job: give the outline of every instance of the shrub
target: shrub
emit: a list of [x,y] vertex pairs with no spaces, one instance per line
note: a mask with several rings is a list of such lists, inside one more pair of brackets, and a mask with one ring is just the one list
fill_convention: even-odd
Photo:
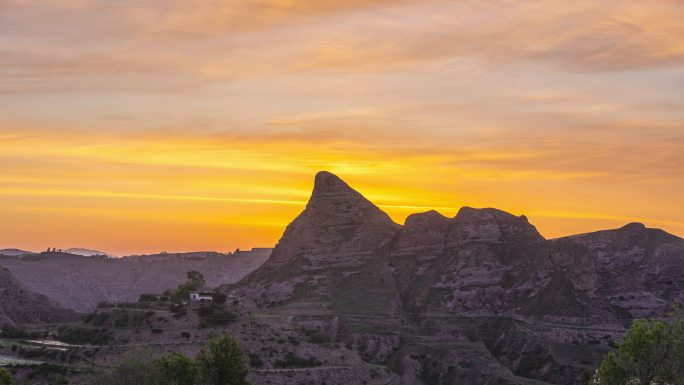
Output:
[[24,329],[20,327],[5,324],[0,329],[0,336],[8,338],[37,338],[41,336],[41,333],[33,332],[35,333],[29,333]]
[[291,352],[287,352],[283,360],[277,360],[274,364],[275,367],[280,368],[295,368],[310,367],[314,367],[322,365],[322,362],[313,357],[305,358],[299,357]]
[[618,346],[617,351],[608,354],[592,380],[593,384],[607,385],[626,384],[642,385],[659,384],[679,384],[684,377],[684,319],[673,319],[665,321],[655,320],[638,320],[634,322]]
[[12,385],[13,383],[13,379],[11,375],[6,369],[2,368],[0,368],[0,385]]
[[169,301],[169,297],[165,295],[146,293],[140,295],[138,302],[167,302]]
[[252,385],[247,379],[248,371],[244,356],[237,342],[227,335],[222,337],[209,340],[207,346],[201,350],[197,357],[197,361],[201,382],[208,385]]
[[220,304],[222,304],[226,303],[227,299],[227,295],[224,293],[214,293],[212,297],[213,297],[213,302]]
[[61,341],[72,344],[82,344],[103,345],[109,343],[112,339],[111,332],[107,329],[92,329],[75,326],[63,326],[58,329],[58,339]]
[[155,362],[156,370],[159,374],[159,384],[180,385],[194,385],[196,382],[198,371],[197,363],[193,360],[182,354],[178,353],[171,353],[170,355],[160,358]]
[[260,357],[258,354],[254,354],[253,353],[249,354],[249,362],[250,366],[255,368],[259,368],[263,367],[264,363],[264,362]]
[[229,324],[235,321],[238,317],[238,315],[230,311],[214,305],[209,306],[201,306],[198,310],[198,314],[201,320],[201,324],[207,326],[211,326],[224,325]]

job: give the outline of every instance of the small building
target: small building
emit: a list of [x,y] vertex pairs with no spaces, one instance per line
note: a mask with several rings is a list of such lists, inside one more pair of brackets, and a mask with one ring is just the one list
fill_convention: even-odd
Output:
[[192,292],[189,294],[189,298],[190,302],[213,302],[214,300],[214,294],[211,292]]

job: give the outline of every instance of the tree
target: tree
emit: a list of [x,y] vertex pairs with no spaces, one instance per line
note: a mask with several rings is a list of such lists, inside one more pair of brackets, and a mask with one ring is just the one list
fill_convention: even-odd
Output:
[[684,320],[680,317],[673,317],[667,320],[638,320],[634,322],[619,345],[617,351],[608,354],[592,379],[592,384],[599,385],[684,385]]
[[13,379],[11,375],[6,369],[2,368],[0,368],[0,385],[12,385],[13,383]]
[[197,363],[199,371],[199,376],[203,384],[210,385],[252,385],[247,379],[248,371],[245,358],[237,342],[227,335],[221,337],[209,340],[206,347],[201,350],[197,358]]
[[125,353],[118,360],[109,370],[93,378],[90,384],[95,385],[156,385],[159,374],[155,369],[153,352],[145,349],[135,349]]
[[189,293],[199,289],[205,285],[205,280],[203,276],[200,272],[194,271],[190,271],[186,273],[187,277],[187,281],[176,288],[171,294],[171,298],[174,303],[180,303],[188,299]]
[[200,272],[196,271],[190,271],[186,273],[187,279],[192,282],[202,283],[199,285],[201,286],[202,284],[203,286],[205,281],[203,276]]
[[198,371],[197,365],[195,361],[182,354],[174,352],[167,356],[158,359],[155,363],[159,376],[159,383],[165,385],[194,385],[196,382]]
[[214,293],[213,294],[213,302],[218,304],[222,304],[226,303],[227,299],[227,295],[224,293],[216,292]]

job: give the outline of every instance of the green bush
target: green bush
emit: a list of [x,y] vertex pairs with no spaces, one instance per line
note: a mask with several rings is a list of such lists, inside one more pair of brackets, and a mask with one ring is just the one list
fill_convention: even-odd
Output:
[[305,358],[299,357],[291,352],[287,352],[283,360],[276,360],[274,366],[278,368],[293,368],[314,367],[322,365],[322,362],[313,357]]
[[103,345],[107,344],[112,340],[111,331],[107,329],[98,328],[96,329],[85,328],[77,326],[63,326],[58,329],[58,338],[60,341],[72,344],[80,344]]
[[6,324],[0,328],[0,336],[7,338],[38,338],[42,337],[45,333],[35,332],[28,332],[24,329],[20,327]]
[[151,350],[132,350],[121,356],[113,366],[105,371],[96,375],[84,383],[88,385],[193,385],[197,384],[208,385],[252,385],[247,379],[248,368],[245,362],[245,358],[238,344],[229,335],[218,338],[210,339],[200,352],[196,360],[191,359],[180,353],[173,353],[165,357],[155,358]]
[[2,368],[0,368],[0,385],[12,385],[13,383],[13,379],[11,375],[6,369]]
[[238,315],[234,313],[219,306],[214,305],[204,306],[204,305],[199,307],[198,312],[202,324],[206,326],[211,326],[224,325],[229,324],[235,321],[238,317]]
[[249,362],[250,366],[255,368],[259,368],[263,367],[264,363],[264,362],[258,354],[249,354]]
[[171,299],[167,296],[165,295],[146,293],[140,295],[138,302],[167,302]]
[[198,374],[198,367],[195,361],[179,353],[171,353],[170,355],[160,358],[155,362],[156,370],[159,374],[159,383],[167,385],[194,385],[196,382]]
[[237,342],[227,335],[222,337],[213,339],[208,341],[207,346],[201,350],[197,357],[197,361],[201,383],[208,385],[252,385],[247,379],[248,371],[244,356]]
[[684,319],[671,319],[666,321],[658,320],[638,320],[634,322],[619,345],[617,351],[609,353],[591,380],[590,384],[601,385],[642,385],[679,384],[684,383]]

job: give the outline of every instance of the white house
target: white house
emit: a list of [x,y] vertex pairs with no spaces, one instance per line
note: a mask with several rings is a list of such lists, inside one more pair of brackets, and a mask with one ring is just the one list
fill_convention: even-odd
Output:
[[189,296],[190,303],[191,302],[213,302],[213,293],[209,292],[191,292]]

